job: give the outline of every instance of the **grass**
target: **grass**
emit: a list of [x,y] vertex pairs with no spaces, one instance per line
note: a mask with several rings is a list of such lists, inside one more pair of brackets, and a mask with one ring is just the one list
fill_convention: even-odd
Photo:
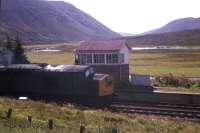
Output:
[[[143,50],[144,51],[134,51],[130,54],[129,59],[130,69],[130,73],[140,74],[157,75],[161,74],[172,73],[176,75],[195,76],[200,76],[200,50],[164,50],[166,51],[160,50],[151,50],[147,51]],[[28,59],[32,62],[41,63],[45,63],[43,62],[54,64],[73,64],[74,62],[74,57],[72,52],[39,52],[35,53],[27,52]]]
[[154,50],[151,50],[147,51],[135,51],[130,54],[130,60],[129,58],[130,64],[130,72],[133,73],[140,74],[157,75],[171,73],[176,75],[195,76],[200,76],[200,50]]
[[74,64],[74,55],[70,52],[29,52],[26,54],[29,60],[33,63],[42,63],[57,64]]
[[[179,120],[153,116],[137,115],[127,115],[114,113],[104,110],[94,110],[77,106],[67,105],[62,106],[54,103],[47,103],[31,101],[32,100],[25,101],[21,101],[9,98],[0,97],[0,131],[4,133],[19,133],[23,132],[34,133],[45,133],[49,132],[56,133],[78,133],[79,131],[80,125],[84,125],[86,128],[86,133],[111,133],[112,128],[117,128],[119,133],[181,133],[190,133],[188,132],[196,133],[200,132],[200,126],[198,123],[189,121]],[[55,128],[51,132],[47,127],[47,119],[51,118],[54,120]],[[13,113],[11,119],[5,119],[5,112],[9,108],[13,108]],[[26,119],[28,115],[32,116],[33,120],[32,124],[28,123]]]

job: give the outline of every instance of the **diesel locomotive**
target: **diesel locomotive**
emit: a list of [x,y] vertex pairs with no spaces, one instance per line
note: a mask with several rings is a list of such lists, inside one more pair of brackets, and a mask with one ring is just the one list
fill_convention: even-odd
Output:
[[94,69],[90,66],[72,65],[51,65],[45,64],[47,65],[35,64],[13,64],[15,65],[4,66],[0,66],[0,94],[4,95],[19,96],[24,96],[32,98],[51,99],[58,99],[73,98],[79,99],[83,98],[91,100],[90,98],[102,98],[110,96],[113,94],[113,80],[110,75],[106,74],[95,73]]

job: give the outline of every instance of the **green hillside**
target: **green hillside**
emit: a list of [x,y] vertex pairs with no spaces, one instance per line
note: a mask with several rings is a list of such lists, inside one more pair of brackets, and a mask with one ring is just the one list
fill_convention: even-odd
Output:
[[157,34],[153,34],[140,36],[128,37],[123,38],[126,39],[129,46],[134,47],[132,46],[141,47],[159,46],[200,46],[200,30],[186,30],[188,31],[176,32],[165,33]]

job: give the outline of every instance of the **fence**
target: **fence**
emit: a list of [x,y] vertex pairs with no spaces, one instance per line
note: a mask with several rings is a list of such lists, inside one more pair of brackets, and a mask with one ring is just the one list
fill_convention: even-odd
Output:
[[[43,122],[35,121],[31,115],[29,115],[25,118],[20,120],[13,117],[12,118],[13,113],[13,109],[11,108],[9,108],[5,113],[1,114],[1,116],[0,117],[5,119],[7,123],[6,125],[8,126],[10,130],[17,128],[27,128],[22,130],[24,131],[31,130],[30,133],[33,132],[53,132],[59,132],[63,133],[66,132],[83,133],[89,132],[92,133],[103,133],[107,132],[114,133],[118,133],[118,129],[114,128],[109,129],[93,128],[89,128],[86,126],[82,125],[75,127],[73,127],[69,125],[60,125],[55,122],[52,118],[47,119],[46,122]],[[17,125],[19,126],[16,126]]]

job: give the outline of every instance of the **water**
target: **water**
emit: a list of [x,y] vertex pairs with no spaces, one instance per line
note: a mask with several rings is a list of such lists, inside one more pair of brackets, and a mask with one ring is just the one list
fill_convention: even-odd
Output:
[[32,52],[60,52],[62,50],[50,49],[43,49],[39,50],[32,50]]
[[200,49],[200,46],[190,46],[192,47],[184,46],[156,46],[154,47],[133,47],[130,49],[135,50],[182,50],[180,49],[185,50],[186,50],[189,49],[187,50],[191,49],[195,50]]

